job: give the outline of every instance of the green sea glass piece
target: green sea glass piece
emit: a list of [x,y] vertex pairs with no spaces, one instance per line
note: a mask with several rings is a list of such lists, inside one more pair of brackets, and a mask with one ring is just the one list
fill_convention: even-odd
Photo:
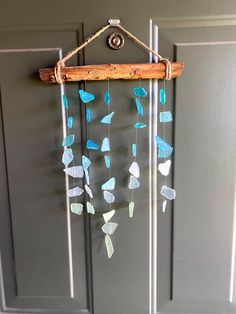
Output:
[[81,215],[83,210],[83,204],[77,203],[71,203],[70,208],[71,208],[71,212],[75,213],[73,214]]
[[146,90],[142,87],[136,87],[134,88],[133,89],[134,95],[137,97],[146,97],[147,95],[147,94]]
[[66,136],[63,141],[62,144],[63,147],[67,147],[70,146],[74,143],[75,135],[73,134]]
[[79,92],[80,98],[83,103],[88,103],[94,100],[95,99],[94,95],[83,90],[79,90]]
[[111,258],[114,253],[114,250],[113,246],[112,241],[109,235],[106,234],[105,237],[105,243],[107,251],[107,255],[109,259]]
[[111,222],[106,222],[102,227],[102,231],[107,234],[110,235],[112,235],[115,231],[118,225],[117,223]]
[[66,148],[68,149],[65,149],[63,153],[62,160],[63,164],[67,167],[73,159],[74,158],[72,149],[70,148]]

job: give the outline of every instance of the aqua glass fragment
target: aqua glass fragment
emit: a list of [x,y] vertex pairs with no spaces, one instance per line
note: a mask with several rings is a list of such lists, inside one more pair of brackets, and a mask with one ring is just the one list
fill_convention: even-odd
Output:
[[93,194],[89,186],[87,185],[85,185],[85,189],[90,198],[93,198]]
[[109,235],[106,234],[105,237],[105,243],[107,251],[108,258],[110,259],[112,256],[114,252],[114,250],[113,246],[112,241]]
[[166,93],[164,88],[161,88],[159,92],[159,100],[161,105],[165,105],[166,103]]
[[67,193],[68,197],[73,197],[80,196],[84,191],[83,189],[77,186],[78,187],[73,188],[68,190]]
[[140,171],[138,163],[134,161],[131,165],[129,169],[129,171],[134,177],[139,178],[140,176]]
[[173,114],[169,111],[163,111],[165,112],[160,112],[159,118],[160,122],[167,123],[172,121],[173,120],[172,115]]
[[133,217],[134,209],[134,202],[133,201],[129,203],[129,217],[132,218]]
[[86,148],[89,150],[98,150],[99,149],[99,145],[97,144],[93,141],[92,140],[88,140],[86,144]]
[[73,134],[66,136],[63,141],[62,144],[63,147],[67,147],[70,146],[74,143],[75,135]]
[[128,186],[131,190],[139,188],[140,184],[140,183],[132,174],[130,177],[129,186]]
[[95,210],[93,205],[89,202],[86,202],[87,212],[91,214],[95,214]]
[[173,147],[172,147],[163,139],[159,136],[156,136],[156,140],[158,147],[158,158],[169,158],[171,155],[173,151]]
[[73,214],[81,215],[83,210],[83,204],[77,203],[71,203],[70,208],[71,208],[71,212],[75,213]]
[[109,203],[114,203],[115,199],[114,195],[111,193],[107,191],[105,191],[103,192],[104,198],[104,199],[107,203],[111,204]]
[[64,171],[66,174],[71,176],[75,178],[83,178],[84,173],[83,172],[83,167],[81,166],[73,166],[75,167],[71,167],[64,169]]
[[135,98],[136,105],[138,112],[139,115],[142,116],[144,115],[144,113],[142,105],[139,99],[137,98]]
[[114,208],[113,210],[110,211],[103,214],[104,221],[107,222],[114,216],[115,212]]
[[111,124],[111,121],[114,114],[114,112],[111,112],[111,113],[103,117],[100,121],[101,124]]
[[108,180],[108,181],[103,184],[101,188],[103,189],[101,190],[114,190],[115,186],[115,183],[116,181],[114,177],[112,177],[112,178]]
[[71,148],[66,148],[68,149],[65,149],[63,153],[62,160],[63,164],[67,167],[73,159],[74,155],[73,157],[73,152]]
[[168,199],[171,200],[175,199],[176,195],[176,191],[173,189],[165,185],[163,185],[161,190],[161,194]]
[[91,109],[90,108],[86,108],[86,122],[90,123],[91,121]]
[[147,95],[147,94],[146,90],[142,87],[135,87],[137,88],[133,88],[134,95],[137,97],[146,97]]
[[110,143],[109,138],[105,137],[103,140],[101,148],[101,151],[104,152],[110,151]]
[[95,99],[94,95],[87,92],[83,90],[79,90],[79,92],[80,98],[83,103],[88,103],[94,100]]
[[145,126],[147,125],[142,122],[137,122],[134,126],[134,128],[139,129],[147,127]]
[[167,200],[164,200],[162,204],[162,212],[165,213],[167,204]]
[[112,235],[115,231],[118,225],[117,223],[110,222],[106,222],[102,227],[102,231],[107,234],[110,235]]
[[108,155],[106,155],[104,156],[104,160],[105,162],[106,168],[110,168],[110,159]]
[[108,90],[107,90],[104,95],[104,102],[108,107],[110,104],[110,94]]
[[132,144],[132,156],[135,157],[136,157],[137,153],[137,148],[136,144]]
[[68,128],[72,128],[73,126],[73,117],[71,116],[69,116],[67,122]]
[[161,174],[165,176],[168,176],[170,171],[171,162],[172,161],[168,159],[168,160],[163,163],[161,163],[158,165],[158,169]]
[[63,104],[65,109],[68,109],[68,101],[66,95],[63,95]]
[[85,176],[87,185],[91,184],[90,183],[90,180],[88,170],[83,171],[85,172]]
[[85,172],[90,166],[91,164],[91,162],[88,157],[87,158],[84,154],[82,157],[82,165]]

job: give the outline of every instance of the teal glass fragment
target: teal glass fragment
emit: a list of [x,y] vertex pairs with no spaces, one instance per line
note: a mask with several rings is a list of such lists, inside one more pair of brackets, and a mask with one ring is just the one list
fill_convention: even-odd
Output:
[[62,99],[63,97],[63,104],[65,109],[68,109],[68,101],[66,95],[63,95]]
[[85,172],[85,176],[87,185],[91,184],[90,183],[90,180],[88,170],[83,171]]
[[97,144],[93,141],[92,140],[88,140],[86,144],[86,148],[89,150],[98,150],[99,149],[99,145]]
[[137,98],[135,98],[136,105],[138,112],[139,115],[142,116],[144,115],[144,113],[142,105],[139,99]]
[[159,136],[156,136],[156,140],[158,147],[158,158],[169,158],[171,155],[173,151],[173,147],[172,147],[163,139]]
[[133,88],[133,91],[136,97],[146,97],[147,95],[147,94],[146,90],[142,87],[135,87],[137,88]]
[[106,168],[108,168],[109,170],[110,166],[110,159],[108,155],[105,155],[104,157]]
[[139,188],[140,184],[140,183],[132,174],[130,177],[129,186],[128,186],[131,190]]
[[115,199],[114,195],[111,193],[107,191],[104,191],[103,193],[104,199],[106,202],[110,204],[110,203],[114,203]]
[[91,164],[91,162],[88,157],[87,158],[84,154],[82,157],[82,165],[85,172],[90,166]]
[[68,128],[72,128],[73,126],[73,117],[71,116],[69,116],[67,122]]
[[166,93],[164,88],[161,88],[159,92],[159,100],[161,105],[165,105],[166,103]]
[[134,128],[139,129],[147,127],[145,126],[147,125],[142,122],[137,122],[134,126]]
[[101,188],[103,189],[101,190],[114,190],[115,186],[115,183],[116,181],[114,177],[112,177],[112,178],[108,180],[108,181],[103,184]]
[[104,152],[110,151],[110,143],[109,138],[105,137],[103,140],[101,148],[101,151]]
[[94,100],[95,99],[94,95],[83,90],[79,90],[79,92],[80,98],[83,103],[88,103]]
[[86,120],[89,124],[91,121],[91,109],[90,108],[86,108]]
[[165,112],[160,112],[159,118],[160,122],[167,123],[172,121],[173,120],[172,117],[172,113],[169,111],[163,111]]
[[74,134],[70,134],[72,135],[67,135],[69,136],[65,137],[62,143],[62,145],[63,147],[70,146],[74,143],[75,136]]
[[73,214],[81,215],[83,210],[83,204],[77,203],[71,203],[70,208],[71,208],[71,212],[75,213]]
[[136,144],[132,144],[132,156],[135,157],[136,157],[137,153],[137,148]]
[[107,90],[104,95],[104,102],[108,107],[110,104],[110,92]]
[[67,167],[73,159],[74,155],[73,157],[73,152],[71,148],[66,148],[68,149],[65,149],[63,153],[62,160],[63,164]]
[[101,124],[111,124],[111,121],[114,114],[114,112],[111,112],[111,113],[103,117],[100,121]]

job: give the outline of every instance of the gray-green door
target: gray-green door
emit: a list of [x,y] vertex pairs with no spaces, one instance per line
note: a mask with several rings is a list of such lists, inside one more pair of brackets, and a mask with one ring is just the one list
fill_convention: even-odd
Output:
[[[0,213],[1,287],[2,313],[81,313],[110,314],[199,313],[236,313],[235,259],[236,223],[235,208],[236,70],[236,1],[191,0],[109,1],[44,1],[0,1],[0,96],[1,103],[0,118]],[[57,85],[46,86],[39,81],[37,74],[39,68],[54,65],[59,58],[77,45],[106,22],[110,18],[120,18],[124,26],[167,58],[186,62],[184,74],[176,81],[166,82],[168,98],[167,108],[173,112],[175,123],[167,126],[165,131],[167,140],[174,145],[173,170],[166,183],[176,188],[178,198],[167,206],[166,213],[161,210],[162,198],[159,192],[165,180],[157,171],[156,147],[152,138],[158,133],[163,136],[164,128],[158,121],[158,89],[164,82],[142,82],[150,94],[144,104],[145,114],[142,120],[149,126],[140,133],[138,159],[141,170],[141,187],[135,195],[136,208],[133,219],[129,219],[127,205],[130,199],[130,193],[127,188],[128,169],[131,158],[130,145],[135,137],[132,126],[136,119],[132,91],[138,82],[110,82],[113,109],[116,113],[111,132],[112,156],[112,173],[117,178],[115,222],[120,224],[112,237],[115,253],[111,260],[107,260],[104,241],[102,213],[108,209],[102,198],[100,187],[107,175],[100,153],[90,154],[94,166],[91,170],[96,214],[77,216],[70,213],[65,195],[66,185],[61,159],[62,122],[61,97],[64,88]],[[107,133],[97,122],[107,109],[102,105],[102,96],[108,82],[86,83],[85,88],[97,96],[93,109],[94,121],[88,129],[85,122],[84,107],[78,101],[78,83],[66,84],[65,88],[75,120],[76,138],[76,160],[79,164],[86,135],[99,142]],[[105,38],[115,30],[110,30],[67,64],[132,63],[150,61],[148,55],[125,37],[125,47],[118,51],[108,49]]]

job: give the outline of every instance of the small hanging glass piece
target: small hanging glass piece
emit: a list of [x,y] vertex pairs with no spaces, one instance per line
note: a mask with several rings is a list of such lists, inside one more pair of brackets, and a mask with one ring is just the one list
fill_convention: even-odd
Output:
[[132,174],[130,177],[129,186],[128,186],[131,190],[139,188],[140,184],[140,183]]
[[139,129],[147,127],[145,126],[147,125],[142,122],[137,122],[134,126],[134,128]]
[[133,217],[134,209],[134,202],[133,201],[129,203],[129,217],[132,218]]
[[110,236],[106,234],[105,237],[105,243],[107,251],[108,258],[111,258],[114,252],[114,250],[112,242]]
[[94,141],[89,139],[88,141],[87,139],[86,148],[89,150],[98,150],[99,149],[99,145],[94,142]]
[[163,185],[161,190],[161,194],[168,199],[171,200],[175,199],[176,195],[176,191],[173,189],[165,185]]
[[91,109],[90,108],[86,108],[86,122],[90,123],[91,121]]
[[85,172],[85,176],[87,185],[91,184],[90,183],[90,180],[88,170],[83,171]]
[[108,155],[105,155],[104,158],[106,168],[108,168],[109,170],[110,166],[110,159]]
[[68,101],[66,95],[63,95],[63,105],[65,109],[68,109]]
[[129,169],[129,171],[134,177],[139,178],[140,176],[140,171],[138,163],[134,161],[131,165]]
[[132,156],[135,157],[136,157],[137,153],[137,149],[136,144],[132,144]]
[[83,189],[77,186],[78,187],[73,188],[68,190],[67,193],[68,197],[73,197],[80,196],[84,191]]
[[68,129],[69,127],[71,129],[73,126],[73,117],[71,116],[69,116],[67,122]]
[[91,162],[88,157],[87,158],[84,154],[82,157],[82,165],[85,172],[90,166],[91,164]]
[[172,160],[168,160],[163,163],[161,163],[158,165],[158,169],[161,174],[165,176],[168,176],[170,171],[171,161]]
[[169,111],[163,111],[165,112],[160,112],[159,119],[161,123],[167,123],[172,121],[173,120],[172,115],[173,114]]
[[81,215],[83,210],[83,204],[77,203],[71,203],[70,208],[71,208],[71,212],[75,213],[73,214]]
[[103,140],[101,148],[101,152],[105,152],[110,151],[110,143],[109,138],[105,137]]
[[110,104],[110,92],[107,90],[104,95],[104,102],[108,107]]
[[62,144],[63,147],[70,146],[74,143],[75,135],[73,134],[66,136],[63,141]]
[[116,181],[114,177],[112,177],[112,178],[108,180],[108,181],[103,184],[101,188],[103,189],[101,190],[114,190],[115,186],[115,183]]
[[173,151],[173,147],[172,147],[163,139],[159,136],[156,136],[156,140],[158,147],[158,158],[169,158],[171,155]]
[[84,173],[83,172],[83,167],[81,166],[75,166],[73,167],[65,168],[64,171],[66,174],[72,176],[70,177],[79,178],[83,178]]
[[107,191],[104,191],[103,193],[104,199],[107,203],[112,204],[110,203],[114,203],[115,199],[114,195],[111,193]]
[[137,88],[133,88],[134,95],[137,97],[146,97],[147,95],[147,94],[146,90],[142,87],[135,87]]
[[83,103],[88,103],[94,100],[95,99],[94,95],[83,90],[79,90],[79,92],[80,98]]
[[162,204],[162,212],[165,213],[167,204],[167,200],[164,200]]
[[93,198],[93,194],[89,186],[87,185],[85,185],[85,189],[90,198]]
[[161,88],[159,92],[159,100],[161,105],[165,105],[166,103],[166,93],[164,88]]
[[91,214],[95,214],[95,210],[93,205],[89,202],[88,201],[86,202],[87,212]]
[[137,98],[135,98],[135,101],[138,112],[139,115],[142,116],[144,115],[144,113],[142,105],[139,99]]
[[115,231],[118,225],[117,223],[110,222],[106,222],[102,227],[102,231],[107,234],[110,235],[112,235]]
[[63,164],[67,167],[73,159],[74,155],[73,157],[73,152],[71,148],[66,148],[68,149],[65,149],[63,153],[62,160]]
[[114,216],[115,212],[114,208],[113,210],[112,210],[108,212],[103,214],[104,221],[107,222]]
[[115,112],[111,112],[110,114],[104,116],[100,121],[101,124],[111,124],[111,121],[113,116]]

